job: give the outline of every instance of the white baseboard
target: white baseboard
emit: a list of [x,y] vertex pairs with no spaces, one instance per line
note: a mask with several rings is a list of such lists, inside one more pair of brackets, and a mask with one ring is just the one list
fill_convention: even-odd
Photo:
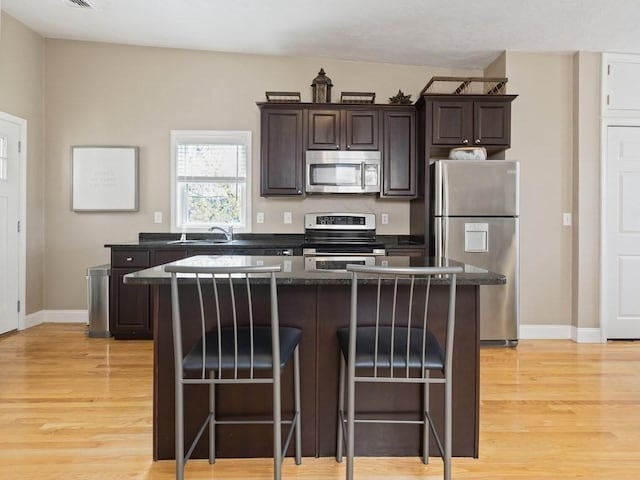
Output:
[[42,310],[25,316],[24,328],[29,328],[44,323],[79,323],[88,324],[88,310]]
[[575,342],[580,343],[603,343],[601,328],[584,328],[572,327],[572,338]]
[[578,343],[602,343],[600,328],[580,328],[570,325],[520,325],[519,333],[522,340],[537,339],[570,339]]
[[42,323],[44,323],[44,311],[41,310],[24,316],[24,323],[21,327],[21,329],[25,329],[33,327]]
[[531,339],[571,339],[571,325],[520,325],[519,329],[520,339],[526,340]]
[[45,310],[45,323],[81,323],[88,324],[88,310]]

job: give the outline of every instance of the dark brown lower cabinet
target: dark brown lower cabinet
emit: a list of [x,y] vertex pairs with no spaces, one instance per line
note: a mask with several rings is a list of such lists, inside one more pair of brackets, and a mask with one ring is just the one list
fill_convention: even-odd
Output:
[[111,335],[118,339],[152,339],[152,334],[150,318],[149,287],[136,285],[124,285],[123,280],[124,275],[150,266],[150,252],[146,249],[111,249],[111,262],[109,328]]
[[111,335],[118,339],[152,339],[152,332],[149,311],[149,287],[141,285],[127,285],[123,283],[123,276],[140,269],[112,268],[111,273],[110,329]]
[[[304,457],[331,456],[335,454],[337,419],[338,374],[339,366],[337,328],[348,325],[350,297],[349,285],[278,285],[280,325],[301,327],[304,332],[300,346],[301,366],[301,394],[302,448]],[[479,399],[479,354],[478,323],[479,287],[475,285],[459,285],[457,293],[454,364],[453,456],[478,457]],[[156,335],[154,341],[153,458],[159,460],[174,458],[174,373],[171,321],[170,286],[165,284],[151,286],[153,299],[152,304]],[[356,426],[356,456],[418,456],[421,450],[420,429],[417,425],[363,425]],[[217,457],[268,457],[272,455],[272,425],[244,426],[220,425],[217,430]],[[401,418],[418,416],[423,404],[419,388],[387,387],[374,390],[365,385],[356,407],[362,412],[395,412]],[[240,413],[256,415],[267,414],[271,407],[271,392],[268,386],[229,386],[216,392],[217,411],[220,416],[233,416]],[[188,407],[185,418],[186,436],[192,439],[207,411],[206,388],[195,386],[186,393],[185,402]],[[429,309],[433,311],[432,332],[442,340],[444,334],[444,314],[448,300],[446,286],[433,286]],[[291,364],[282,373],[283,419],[290,415],[292,386]],[[433,417],[437,425],[442,426],[442,389],[432,385],[430,398]],[[268,309],[268,291],[266,286],[256,285],[252,290],[257,307]],[[206,458],[208,442],[205,434],[193,454],[193,458]],[[360,294],[364,304],[376,305],[371,299],[375,293],[372,288]],[[185,342],[195,342],[197,332],[196,328],[183,332]],[[187,310],[197,303],[197,293],[194,285],[191,292],[193,300],[183,302]],[[437,448],[432,440],[430,453],[437,456]]]
[[118,339],[153,339],[153,331],[150,313],[150,292],[148,286],[123,284],[124,275],[149,267],[162,264],[183,258],[187,256],[187,250],[183,248],[154,250],[150,249],[124,249],[112,248],[111,262],[110,297],[110,311],[109,328],[111,335]]

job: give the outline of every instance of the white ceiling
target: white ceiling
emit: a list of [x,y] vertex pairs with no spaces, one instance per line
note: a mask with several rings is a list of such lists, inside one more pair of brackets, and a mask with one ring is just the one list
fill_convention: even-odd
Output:
[[2,9],[44,37],[151,46],[263,54],[322,57],[348,60],[480,69],[486,67],[501,51],[554,52],[590,51],[640,53],[640,2],[636,0],[301,0],[86,0],[96,8],[84,9],[69,6],[69,0],[0,0]]

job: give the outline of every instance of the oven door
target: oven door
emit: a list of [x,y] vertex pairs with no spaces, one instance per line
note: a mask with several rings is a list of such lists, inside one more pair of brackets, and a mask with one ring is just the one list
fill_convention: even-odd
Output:
[[352,256],[346,256],[342,255],[336,256],[305,256],[305,271],[346,271],[346,266],[350,264],[368,266],[375,266],[376,260],[376,256],[366,256],[362,255]]

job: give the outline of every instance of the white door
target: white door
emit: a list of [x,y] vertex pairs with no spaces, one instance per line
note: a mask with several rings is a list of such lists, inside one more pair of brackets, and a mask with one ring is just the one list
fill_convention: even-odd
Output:
[[606,218],[605,230],[605,296],[606,338],[611,339],[640,339],[640,127],[608,127],[605,211]]
[[18,235],[19,201],[20,185],[19,144],[21,137],[21,126],[17,123],[0,117],[0,334],[13,330],[17,330],[19,325],[19,316],[18,305],[20,289],[20,263]]

